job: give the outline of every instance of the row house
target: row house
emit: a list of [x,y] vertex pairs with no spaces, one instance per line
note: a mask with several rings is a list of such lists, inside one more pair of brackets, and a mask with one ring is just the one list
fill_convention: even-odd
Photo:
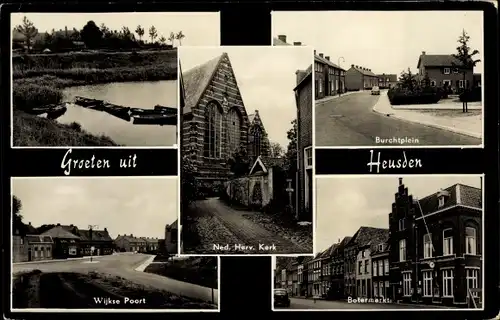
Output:
[[330,60],[330,56],[326,56],[322,53],[316,54],[316,50],[314,50],[315,72],[314,71],[315,89],[315,99],[321,99],[330,96],[334,96],[344,92],[346,87],[346,70],[337,65]]
[[373,298],[387,298],[392,299],[393,296],[390,285],[390,279],[389,274],[390,270],[389,257],[390,248],[389,243],[389,234],[387,233],[386,239],[377,244],[375,248],[371,253],[372,269]]
[[377,75],[378,79],[378,85],[380,89],[389,89],[395,86],[398,82],[398,78],[397,74],[383,74],[385,73]]
[[157,253],[159,249],[159,242],[160,240],[156,237],[142,237],[146,242],[146,252],[151,253]]
[[401,178],[389,218],[391,234],[390,243],[390,283],[393,288],[394,300],[409,302],[466,307],[476,307],[482,305],[482,212],[482,189],[460,184],[456,184],[419,200],[413,198]]
[[[315,258],[311,256],[306,256],[308,257],[303,257],[297,258],[301,260],[300,261],[299,265],[297,267],[298,283],[299,287],[299,295],[302,296],[306,297],[311,294],[309,294],[309,279],[313,279],[309,275],[309,268],[310,264],[309,263]],[[312,292],[312,287],[311,290]]]
[[[329,56],[322,53],[318,53],[314,49],[314,69],[315,99],[318,100],[329,96],[333,96],[346,92],[346,87],[345,82],[346,70],[340,67],[340,57],[337,65],[332,61]],[[273,38],[273,46],[278,46],[291,45],[293,44],[288,43],[286,35],[279,35]],[[303,45],[302,42],[293,42],[294,47]]]
[[347,71],[345,77],[345,84],[347,91],[371,90],[375,86],[379,86],[379,79],[377,75],[373,73],[371,69],[357,65],[351,64],[351,67]]
[[430,85],[437,87],[446,87],[450,89],[455,93],[460,93],[466,88],[470,88],[474,85],[481,85],[474,81],[474,77],[473,68],[464,69],[464,68],[460,66],[460,62],[452,54],[427,54],[423,50],[417,62],[418,77],[422,82],[427,75],[430,80]]
[[147,252],[147,241],[140,237],[136,237],[132,234],[128,235],[120,235],[120,233],[114,241],[116,247],[118,251],[125,252],[138,252],[143,253]]
[[344,266],[345,247],[352,237],[345,237],[335,245],[332,251],[331,256],[331,273],[330,280],[331,282],[330,287],[330,291],[327,298],[334,299],[339,299],[344,297],[345,288],[344,281],[344,272],[345,264]]
[[353,236],[349,244],[350,245],[356,248],[356,270],[355,274],[356,286],[355,296],[358,297],[369,298],[373,298],[372,271],[372,263],[371,254],[376,248],[377,244],[386,240],[389,233],[388,229],[368,227],[361,227]]
[[53,259],[53,252],[54,242],[50,236],[30,235],[20,235],[18,234],[13,236],[12,263],[23,262],[35,261],[48,260]]
[[[41,233],[40,232],[40,236],[49,237],[53,240],[54,244],[53,248],[52,257],[56,259],[64,259],[68,258],[81,257],[83,254],[80,243],[81,241],[80,237],[75,235],[59,224],[55,225],[57,226],[52,227],[48,226],[51,228]],[[41,226],[41,230],[43,230],[45,226]]]

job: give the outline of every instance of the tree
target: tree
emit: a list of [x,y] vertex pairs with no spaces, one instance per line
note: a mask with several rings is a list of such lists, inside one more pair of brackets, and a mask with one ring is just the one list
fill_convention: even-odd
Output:
[[176,38],[176,34],[175,36],[174,32],[171,32],[169,36],[168,41],[170,41],[172,46],[174,45],[174,42]]
[[138,25],[135,31],[139,37],[139,40],[142,41],[142,37],[144,36],[145,32],[144,28],[140,25]]
[[149,29],[149,35],[151,39],[151,43],[155,43],[154,42],[157,37],[157,28],[156,30],[155,26],[151,26]]
[[467,97],[467,93],[469,89],[466,79],[466,75],[467,71],[473,71],[474,67],[482,60],[478,59],[474,59],[475,55],[479,54],[479,50],[472,50],[468,45],[470,37],[464,29],[458,40],[459,46],[455,49],[457,49],[457,54],[453,54],[453,57],[458,61],[453,63],[453,66],[459,69],[463,75],[464,91],[465,99],[463,99],[463,113],[468,112]]
[[133,39],[133,35],[129,28],[125,26],[123,26],[121,32],[121,34],[124,40],[125,39],[129,40]]
[[12,197],[12,211],[13,217],[12,215],[13,222],[12,220],[13,226],[13,230],[14,234],[18,233],[19,232],[24,233],[24,229],[25,227],[23,221],[22,223],[23,217],[21,213],[20,213],[22,209],[22,205],[21,200],[14,195]]
[[98,27],[94,21],[90,20],[91,21],[88,21],[86,25],[85,25],[80,33],[82,40],[88,48],[93,49],[98,48],[101,43],[103,35],[103,33],[99,27]]
[[414,91],[417,88],[418,84],[416,78],[416,77],[411,71],[408,67],[407,71],[403,71],[400,76],[399,79],[399,83],[402,88],[410,91]]
[[178,41],[179,42],[179,46],[183,45],[182,44],[182,39],[186,37],[185,36],[182,32],[183,31],[179,31],[175,36],[175,37]]
[[276,158],[281,158],[284,154],[285,153],[283,147],[278,143],[274,142],[270,142],[270,156]]
[[181,205],[185,208],[192,202],[196,200],[199,196],[199,183],[195,177],[197,170],[196,162],[193,159],[193,157],[196,153],[195,149],[188,146],[185,151],[182,157],[182,162],[181,173],[182,177],[181,182],[182,186],[181,190],[182,194],[182,198]]
[[163,36],[162,35],[159,39],[159,41],[163,46],[165,44],[166,40],[167,39]]
[[297,120],[295,119],[291,122],[292,128],[287,131],[287,137],[289,141],[286,152],[284,156],[285,160],[285,167],[287,171],[292,172],[296,169],[297,163],[297,151],[298,153],[297,144],[298,133]]
[[27,49],[28,53],[30,51],[32,42],[38,33],[37,29],[31,21],[25,16],[23,20],[22,24],[15,27],[15,30],[20,33],[24,36]]
[[239,148],[239,149],[234,151],[228,158],[226,163],[229,167],[230,171],[237,177],[239,177],[248,174],[249,169],[250,165],[250,158],[248,155],[246,146],[243,143]]
[[424,77],[423,82],[424,87],[429,87],[431,83],[430,76],[429,78],[428,72],[426,72]]

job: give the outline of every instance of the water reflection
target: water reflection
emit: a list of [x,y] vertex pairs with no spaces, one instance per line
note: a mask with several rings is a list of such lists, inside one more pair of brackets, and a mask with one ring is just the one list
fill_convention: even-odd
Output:
[[[66,124],[76,122],[80,124],[83,129],[95,135],[106,135],[120,145],[131,146],[171,146],[177,143],[176,134],[177,126],[143,125],[136,125],[104,112],[89,109],[72,104],[68,104],[66,113],[58,118],[58,122]],[[160,81],[156,82],[140,82],[114,83],[98,85],[71,87],[64,90],[64,101],[73,101],[76,96],[104,100],[110,103],[127,107],[134,107],[148,109],[153,109],[155,105],[159,105],[177,108],[177,85],[176,81]]]

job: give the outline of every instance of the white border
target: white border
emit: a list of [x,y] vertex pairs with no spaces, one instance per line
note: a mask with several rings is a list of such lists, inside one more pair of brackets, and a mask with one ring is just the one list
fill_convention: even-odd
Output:
[[[13,223],[10,223],[10,232],[11,242],[9,250],[10,264],[10,268],[11,274],[9,283],[10,295],[10,302],[9,306],[12,313],[20,312],[27,313],[51,313],[55,312],[74,313],[145,313],[196,312],[220,312],[220,282],[221,278],[220,265],[220,257],[217,256],[217,278],[218,288],[213,290],[217,290],[217,309],[101,309],[97,308],[81,309],[60,309],[52,308],[48,309],[38,308],[14,309],[12,306],[13,302],[13,272],[12,274],[13,266],[12,248],[13,232]],[[70,176],[68,177],[10,177],[10,193],[13,197],[13,190],[12,185],[14,180],[45,179],[45,180],[54,179],[59,179],[63,180],[70,179],[154,179],[162,179],[171,180],[175,179],[180,180],[177,176],[119,176],[108,177],[108,176],[87,177]],[[10,213],[12,216],[12,205]]]
[[[271,262],[271,307],[273,312],[291,312],[312,311],[327,312],[336,311],[369,312],[384,312],[391,311],[415,312],[420,311],[463,312],[472,311],[474,312],[485,311],[485,273],[485,258],[484,254],[485,244],[484,228],[485,204],[485,174],[419,174],[415,175],[411,174],[398,175],[392,174],[393,175],[385,174],[381,175],[373,174],[368,174],[366,175],[319,175],[316,180],[321,179],[342,179],[371,178],[375,177],[380,178],[408,177],[424,177],[428,176],[437,177],[475,177],[482,178],[482,242],[481,258],[482,298],[482,308],[430,308],[432,309],[405,308],[389,309],[391,308],[369,309],[360,308],[358,309],[289,309],[275,309],[274,304],[274,288],[275,282],[273,266],[273,262]],[[276,264],[276,256],[273,255],[274,265]],[[296,257],[302,255],[294,255]]]
[[[313,252],[309,253],[287,254],[281,254],[277,253],[271,254],[255,254],[251,253],[247,254],[209,253],[184,254],[181,250],[178,251],[178,255],[182,257],[210,256],[235,257],[254,257],[265,256],[269,257],[276,256],[287,256],[294,257],[298,255],[305,256],[314,256],[315,242],[315,210],[313,209],[312,213],[313,225],[312,238],[313,236]],[[294,50],[298,48],[303,50],[310,49],[312,53],[314,49],[310,46],[274,46],[270,45],[264,46],[230,46],[222,45],[220,46],[183,46],[179,48],[178,55],[178,63],[180,63],[181,57],[180,51],[184,49],[214,49],[216,48],[222,50],[226,48],[237,48],[243,50],[246,48],[255,48],[281,50]],[[315,159],[314,144],[313,145],[313,180],[315,177],[315,168],[314,164]],[[297,119],[297,105],[294,106],[295,114],[295,119]],[[179,225],[181,220],[181,209],[179,206]],[[181,148],[179,148],[179,158],[182,159]],[[313,200],[315,197],[315,190],[313,187]],[[181,186],[182,182],[180,177],[179,182],[179,186]],[[296,94],[292,91],[294,87],[290,89],[292,94]],[[301,69],[305,66],[299,66],[298,69]],[[181,161],[179,160],[179,169],[181,167],[180,163]],[[179,239],[179,246],[181,242],[181,237]],[[314,55],[312,55],[312,59],[314,62]],[[313,201],[313,207],[315,209],[315,205]],[[314,90],[312,93],[314,98]],[[314,134],[313,136],[313,144],[314,142]],[[179,170],[179,175],[182,172]],[[182,197],[179,202],[179,204],[182,200]],[[297,151],[297,158],[299,151]],[[179,238],[180,236],[181,232],[179,232]],[[182,249],[182,247],[177,248]]]
[[[446,149],[450,148],[471,149],[484,149],[485,123],[485,108],[484,83],[484,66],[481,75],[482,108],[481,110],[482,124],[481,143],[477,145],[424,145],[402,145],[398,144],[390,145],[380,145],[374,144],[370,146],[316,146],[315,139],[316,126],[315,121],[316,116],[315,111],[315,99],[313,99],[314,103],[313,112],[313,144],[315,149],[395,149],[436,149],[441,148]],[[482,11],[482,19],[483,25],[480,27],[483,35],[483,43],[481,63],[484,65],[484,11]],[[274,31],[274,21],[272,17],[274,11],[271,11],[271,46],[273,43],[273,39],[275,38]],[[313,97],[315,97],[314,92],[314,79],[315,75],[314,68],[314,54],[313,56]],[[305,11],[301,11],[304,13],[313,14],[320,11]],[[295,13],[298,11],[288,11],[276,11],[282,13]],[[462,12],[473,12],[477,10],[458,10]],[[376,10],[361,10],[364,12],[368,11],[371,12],[376,12]],[[332,13],[337,11],[330,10],[326,12]],[[343,10],[338,12],[344,12],[348,13],[349,11]],[[425,12],[425,10],[415,12]],[[413,10],[405,10],[409,12]],[[461,133],[454,133],[459,135]],[[426,11],[432,11],[431,9]],[[428,127],[430,126],[422,125]],[[412,123],[415,124],[419,123]]]

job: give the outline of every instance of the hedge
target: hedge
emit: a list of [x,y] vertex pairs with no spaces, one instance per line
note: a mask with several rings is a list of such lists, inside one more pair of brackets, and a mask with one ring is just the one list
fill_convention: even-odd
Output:
[[391,105],[401,105],[424,104],[430,104],[437,103],[441,99],[442,95],[441,90],[432,88],[411,91],[403,89],[397,88],[393,88],[388,91],[388,95]]

